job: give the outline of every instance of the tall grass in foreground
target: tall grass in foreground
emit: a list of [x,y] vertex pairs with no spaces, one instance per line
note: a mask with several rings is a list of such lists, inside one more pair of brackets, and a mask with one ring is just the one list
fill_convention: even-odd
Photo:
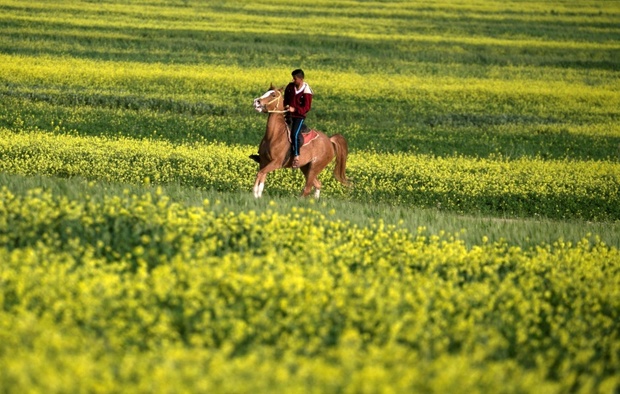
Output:
[[412,232],[378,222],[362,228],[327,216],[312,208],[294,207],[285,214],[272,210],[215,213],[210,200],[188,207],[171,201],[162,191],[133,196],[126,192],[97,200],[87,196],[75,199],[35,189],[18,196],[4,187],[0,196],[0,386],[11,391],[161,391],[320,392],[395,391],[572,392],[612,392],[619,387],[620,251],[595,240],[539,245],[528,250],[501,242],[482,240],[471,248],[451,237]]

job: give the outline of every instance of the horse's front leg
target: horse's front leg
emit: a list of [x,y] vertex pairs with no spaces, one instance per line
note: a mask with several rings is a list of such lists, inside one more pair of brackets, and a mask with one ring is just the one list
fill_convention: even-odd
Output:
[[272,161],[258,171],[255,182],[253,190],[255,198],[261,198],[265,185],[265,181],[268,173],[280,167],[276,161]]

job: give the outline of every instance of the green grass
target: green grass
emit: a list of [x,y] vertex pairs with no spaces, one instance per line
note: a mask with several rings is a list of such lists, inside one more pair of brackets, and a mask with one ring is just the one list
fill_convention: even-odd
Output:
[[[542,217],[559,219],[616,220],[620,219],[620,184],[615,175],[620,172],[620,164],[608,161],[557,161],[532,158],[510,160],[500,157],[477,159],[462,156],[442,158],[425,155],[391,155],[369,151],[350,154],[347,159],[347,177],[352,180],[352,187],[343,187],[330,175],[333,164],[320,176],[325,197],[371,204],[383,203],[405,208],[440,207],[444,210],[460,213],[500,215],[506,217]],[[159,184],[174,182],[184,186],[223,191],[248,191],[252,189],[258,165],[247,157],[256,147],[234,146],[218,143],[173,144],[159,140],[48,134],[44,132],[14,132],[0,129],[0,147],[4,159],[0,164],[0,170],[26,175],[38,174],[64,177],[81,176],[91,180],[130,183],[152,182]],[[268,193],[289,196],[298,192],[304,180],[300,171],[277,171],[269,176]]]
[[512,245],[527,249],[545,244],[551,245],[559,240],[576,244],[584,238],[591,239],[598,238],[610,246],[620,248],[620,222],[592,222],[580,220],[562,221],[543,219],[521,219],[494,217],[477,215],[458,215],[436,209],[410,209],[382,204],[367,204],[330,199],[314,200],[292,198],[280,195],[273,195],[263,199],[256,200],[250,192],[220,192],[209,190],[202,190],[176,184],[169,184],[161,186],[152,186],[91,181],[81,178],[63,179],[41,176],[23,176],[0,173],[0,184],[7,186],[14,194],[25,196],[29,190],[39,188],[50,191],[55,195],[65,195],[72,200],[82,200],[87,196],[96,201],[102,201],[106,197],[122,195],[128,193],[140,196],[147,193],[155,194],[158,188],[172,200],[186,206],[202,206],[205,199],[212,201],[211,208],[218,214],[226,211],[239,212],[255,211],[259,213],[269,210],[286,214],[296,207],[306,207],[320,212],[331,219],[349,222],[351,226],[366,227],[380,222],[409,230],[414,235],[423,227],[426,235],[443,235],[463,240],[468,247],[478,245],[485,239],[492,243],[503,240]]

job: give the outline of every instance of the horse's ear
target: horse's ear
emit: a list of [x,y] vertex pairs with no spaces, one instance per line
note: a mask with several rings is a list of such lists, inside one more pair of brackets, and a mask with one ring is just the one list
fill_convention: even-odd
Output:
[[269,90],[275,90],[276,89],[273,83],[271,83],[270,86]]

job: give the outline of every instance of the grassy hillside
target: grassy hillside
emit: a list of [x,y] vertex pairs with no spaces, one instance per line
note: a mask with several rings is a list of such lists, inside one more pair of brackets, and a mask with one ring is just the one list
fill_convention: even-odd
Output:
[[[620,383],[620,53],[620,9],[615,1],[345,1],[253,2],[229,0],[35,1],[0,0],[0,391],[5,392],[550,392],[620,392]],[[328,134],[343,133],[350,146],[348,173],[355,187],[341,187],[327,170],[321,177],[324,187],[320,201],[295,198],[301,187],[300,171],[279,171],[269,176],[264,200],[253,199],[251,189],[257,166],[246,157],[257,150],[267,119],[253,110],[252,101],[270,86],[287,84],[292,69],[302,67],[316,95],[308,123]]]

